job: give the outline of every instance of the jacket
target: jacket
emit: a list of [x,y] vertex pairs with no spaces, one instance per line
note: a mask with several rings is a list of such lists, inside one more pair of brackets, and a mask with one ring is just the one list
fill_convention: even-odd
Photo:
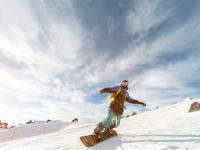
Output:
[[134,99],[130,97],[128,91],[127,92],[128,88],[129,87],[125,87],[121,85],[119,86],[111,87],[103,88],[101,91],[102,93],[107,92],[105,93],[109,93],[111,94],[117,92],[117,91],[121,86],[121,90],[122,89],[120,93],[115,96],[113,101],[110,104],[110,109],[116,113],[118,115],[122,115],[124,110],[124,102],[126,101],[133,104],[137,104],[144,105],[144,103]]

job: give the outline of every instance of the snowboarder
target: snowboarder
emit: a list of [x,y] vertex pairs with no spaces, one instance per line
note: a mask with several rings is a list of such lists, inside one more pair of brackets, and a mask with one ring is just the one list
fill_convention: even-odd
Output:
[[110,104],[107,116],[102,122],[98,123],[96,128],[94,130],[94,134],[97,138],[104,129],[105,132],[109,132],[114,128],[118,127],[120,123],[120,119],[121,119],[123,114],[124,108],[126,109],[125,105],[124,107],[124,102],[126,101],[133,104],[139,104],[145,107],[146,105],[146,104],[140,101],[134,99],[129,96],[128,89],[128,81],[126,80],[124,80],[120,86],[117,86],[109,88],[104,88],[100,90],[101,95],[102,94],[105,93],[109,93],[111,94],[109,98],[111,102],[110,103]]

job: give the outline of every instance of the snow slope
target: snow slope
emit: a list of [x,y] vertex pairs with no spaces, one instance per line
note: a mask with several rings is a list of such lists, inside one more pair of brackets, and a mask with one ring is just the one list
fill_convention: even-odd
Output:
[[[89,149],[96,150],[200,150],[200,112],[196,112],[188,113],[190,105],[193,101],[200,101],[200,99],[186,99],[185,101],[169,106],[157,109],[156,110],[143,113],[127,118],[122,119],[121,125],[117,129],[119,136],[106,141],[99,144]],[[85,123],[71,124],[65,128],[57,132],[49,134],[42,135],[6,142],[0,144],[0,150],[31,150],[35,149],[40,150],[81,150],[88,149],[83,146],[79,140],[79,136],[91,133],[95,126],[96,122],[83,122]]]
[[67,122],[59,121],[55,121],[53,122],[46,123],[44,122],[36,122],[31,124],[19,126],[14,128],[8,129],[4,129],[0,130],[0,142],[3,142],[18,139],[26,137],[36,136],[37,135],[49,133],[59,131],[59,130],[64,128],[71,123]]

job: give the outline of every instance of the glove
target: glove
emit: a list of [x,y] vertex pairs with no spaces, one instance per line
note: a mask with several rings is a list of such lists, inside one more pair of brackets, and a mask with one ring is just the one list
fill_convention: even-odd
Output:
[[100,92],[100,94],[103,94],[104,93],[104,89],[101,89]]
[[146,107],[146,104],[145,103],[141,104],[144,106],[142,107]]

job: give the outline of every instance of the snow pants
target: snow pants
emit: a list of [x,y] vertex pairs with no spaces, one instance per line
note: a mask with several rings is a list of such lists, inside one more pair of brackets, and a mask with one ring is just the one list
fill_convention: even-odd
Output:
[[121,118],[123,117],[120,115],[115,114],[109,107],[109,109],[107,115],[107,116],[102,122],[102,123],[105,128],[109,128],[111,126],[115,127],[119,126]]

